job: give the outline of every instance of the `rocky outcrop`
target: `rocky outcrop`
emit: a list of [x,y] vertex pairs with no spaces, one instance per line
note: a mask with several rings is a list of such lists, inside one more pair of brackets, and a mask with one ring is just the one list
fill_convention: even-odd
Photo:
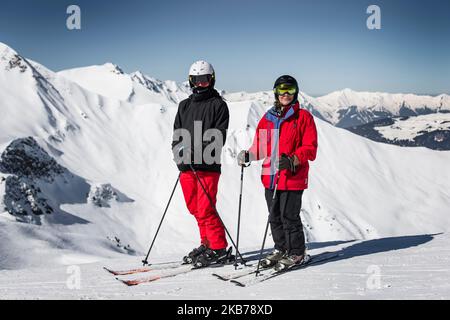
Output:
[[2,154],[0,160],[0,170],[1,172],[13,175],[19,178],[38,179],[42,179],[48,182],[52,182],[57,175],[63,174],[66,170],[62,167],[43,149],[42,149],[32,137],[15,139],[6,149]]
[[15,217],[20,221],[40,224],[40,220],[39,216],[53,213],[54,209],[42,190],[40,185],[43,183],[52,183],[56,177],[69,172],[61,166],[43,149],[42,149],[32,137],[14,139],[1,155],[0,160],[0,172],[7,174],[5,181],[5,193],[3,199],[4,209]]
[[117,190],[108,183],[104,184],[92,185],[88,197],[88,201],[98,207],[105,207],[109,208],[112,201],[123,202],[133,202],[133,200],[127,197],[119,191]]

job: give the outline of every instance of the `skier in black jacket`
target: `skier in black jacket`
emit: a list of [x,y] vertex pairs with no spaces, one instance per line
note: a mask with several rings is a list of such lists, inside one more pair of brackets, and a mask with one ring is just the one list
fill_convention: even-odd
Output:
[[206,266],[212,263],[220,261],[227,256],[227,244],[224,227],[209,200],[191,169],[192,165],[214,205],[215,205],[221,168],[220,159],[222,148],[225,143],[229,120],[229,111],[226,103],[214,88],[215,80],[215,73],[212,65],[205,61],[197,61],[191,67],[189,73],[189,82],[193,92],[188,98],[182,101],[179,105],[174,124],[174,134],[172,144],[172,148],[178,168],[181,172],[180,181],[187,207],[190,213],[196,218],[200,233],[201,243],[199,247],[192,250],[183,260],[188,263],[192,263],[198,266]]

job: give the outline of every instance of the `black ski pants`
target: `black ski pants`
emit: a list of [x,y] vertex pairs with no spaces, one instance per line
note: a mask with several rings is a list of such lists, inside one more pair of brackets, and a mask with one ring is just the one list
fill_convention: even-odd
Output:
[[278,190],[274,200],[272,200],[274,190],[265,189],[265,197],[270,214],[269,215],[269,221],[273,239],[275,244],[275,248],[279,250],[285,251],[289,254],[294,255],[302,255],[305,250],[305,238],[300,214],[302,201],[303,190],[296,191]]

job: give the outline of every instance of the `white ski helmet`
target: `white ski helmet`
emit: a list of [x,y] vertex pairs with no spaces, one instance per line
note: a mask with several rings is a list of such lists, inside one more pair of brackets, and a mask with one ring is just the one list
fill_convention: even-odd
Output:
[[189,72],[189,83],[192,89],[193,88],[195,87],[194,81],[195,83],[195,78],[203,78],[203,79],[199,81],[206,81],[206,80],[210,83],[209,87],[214,87],[215,83],[215,72],[213,66],[209,63],[203,60],[201,60],[194,62],[191,66]]
[[191,66],[189,72],[189,76],[206,75],[214,75],[215,73],[213,66],[209,63],[203,60],[201,60],[194,62]]

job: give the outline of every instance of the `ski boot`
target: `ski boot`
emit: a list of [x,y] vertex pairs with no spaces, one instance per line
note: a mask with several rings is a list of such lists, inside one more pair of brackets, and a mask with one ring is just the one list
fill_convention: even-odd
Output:
[[182,260],[184,264],[193,264],[197,257],[204,253],[208,248],[203,244],[201,244],[198,248],[194,248],[188,255],[184,256]]
[[269,254],[263,259],[261,261],[261,267],[265,268],[269,268],[275,266],[278,262],[280,260],[284,257],[285,253],[286,252],[276,249],[274,251]]
[[298,266],[308,263],[310,256],[305,252],[304,254],[300,255],[290,255],[286,254],[283,258],[278,261],[274,268],[277,271],[282,271]]
[[228,250],[225,248],[223,249],[213,250],[209,248],[205,250],[202,254],[198,256],[193,264],[195,268],[201,268],[209,266],[212,264],[223,264],[234,261],[235,257],[231,254],[232,252],[231,246]]

